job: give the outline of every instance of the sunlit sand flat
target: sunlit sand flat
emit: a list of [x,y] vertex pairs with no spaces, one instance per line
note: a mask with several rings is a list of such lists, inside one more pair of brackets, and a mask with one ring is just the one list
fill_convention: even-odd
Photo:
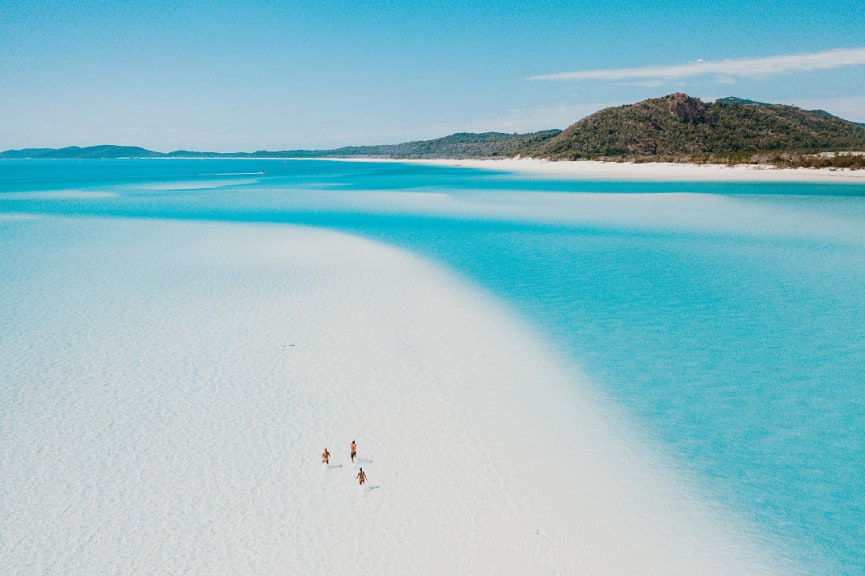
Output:
[[[11,267],[15,274],[2,285],[0,444],[0,557],[6,570],[14,574],[178,573],[403,574],[753,574],[788,573],[749,533],[749,527],[700,501],[686,479],[667,469],[618,422],[614,410],[513,313],[457,277],[404,251],[342,234],[308,228],[148,221],[37,218],[4,222],[33,241],[44,257]],[[355,482],[356,467],[363,467],[370,480],[362,490]],[[352,466],[347,445],[358,442],[358,462]],[[332,452],[331,467],[318,463],[324,447]]]

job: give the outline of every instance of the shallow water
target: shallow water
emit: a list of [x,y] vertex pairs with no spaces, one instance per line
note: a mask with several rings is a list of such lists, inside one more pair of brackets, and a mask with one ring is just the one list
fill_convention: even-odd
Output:
[[[568,182],[467,169],[356,162],[200,160],[121,160],[117,161],[0,161],[0,294],[38,306],[27,294],[39,294],[49,247],[63,238],[35,238],[24,215],[103,216],[307,224],[363,235],[407,248],[443,263],[511,305],[584,369],[598,389],[622,406],[638,428],[699,478],[709,499],[716,499],[755,523],[813,572],[856,575],[865,572],[865,442],[865,306],[865,185],[794,184]],[[10,339],[24,312],[0,304],[3,336]],[[0,382],[3,395],[14,393],[15,382]]]

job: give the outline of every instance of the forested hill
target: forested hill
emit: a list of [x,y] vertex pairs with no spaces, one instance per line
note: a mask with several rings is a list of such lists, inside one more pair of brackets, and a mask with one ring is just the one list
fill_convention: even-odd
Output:
[[540,145],[559,134],[561,130],[549,130],[526,134],[511,134],[494,132],[480,133],[459,133],[436,139],[410,142],[392,145],[364,146],[347,147],[324,151],[304,151],[311,156],[324,157],[379,157],[403,159],[478,158],[507,158],[524,154],[529,150],[537,149]]
[[[730,97],[707,104],[682,92],[629,105],[604,109],[577,122],[564,130],[550,130],[526,134],[486,133],[460,133],[437,139],[386,145],[355,146],[326,150],[300,150],[223,153],[188,151],[161,153],[137,147],[105,146],[12,150],[0,153],[0,158],[140,158],[167,157],[296,158],[373,157],[403,159],[443,158],[454,159],[511,157],[519,156],[560,160],[595,159],[650,161],[688,161],[765,162],[787,165],[865,167],[865,156],[842,153],[848,151],[865,151],[865,126],[841,119],[821,110],[808,111],[792,106],[764,103]],[[819,152],[843,152],[829,158]]]
[[534,155],[555,159],[608,158],[620,157],[648,159],[662,157],[676,159],[686,156],[706,154],[865,150],[865,127],[836,117],[823,111],[808,111],[791,106],[755,102],[733,98],[726,98],[708,104],[679,92],[660,98],[646,100],[635,104],[605,109],[582,119],[539,147]]
[[77,158],[81,159],[94,158],[106,159],[115,158],[130,158],[159,157],[164,155],[158,152],[151,151],[140,147],[105,145],[82,147],[74,146],[56,149],[50,148],[32,148],[0,152],[0,158],[18,158],[22,159],[33,158]]
[[200,158],[331,158],[364,157],[405,159],[438,158],[482,158],[513,157],[535,149],[542,143],[559,134],[561,130],[549,130],[528,134],[511,134],[494,132],[480,133],[458,133],[442,138],[397,144],[344,147],[326,150],[296,150],[223,153],[180,150],[168,153],[162,153],[135,147],[116,146],[70,147],[58,149],[36,148],[0,152],[0,158]]

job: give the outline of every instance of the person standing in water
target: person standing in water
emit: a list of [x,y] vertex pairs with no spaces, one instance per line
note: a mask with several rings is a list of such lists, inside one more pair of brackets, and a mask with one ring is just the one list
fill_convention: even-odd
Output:
[[352,463],[354,463],[356,458],[356,443],[353,439],[350,445],[350,455]]
[[355,476],[359,483],[359,486],[363,486],[366,480],[366,475],[362,468],[359,468],[359,473]]
[[322,458],[322,463],[327,465],[329,464],[329,460],[330,454],[326,447],[324,451],[321,456]]

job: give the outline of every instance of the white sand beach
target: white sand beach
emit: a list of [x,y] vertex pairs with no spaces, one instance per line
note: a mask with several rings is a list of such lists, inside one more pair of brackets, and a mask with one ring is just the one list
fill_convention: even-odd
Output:
[[713,164],[609,162],[587,160],[581,161],[552,161],[524,158],[512,158],[497,160],[420,160],[412,162],[518,172],[541,176],[560,178],[657,181],[736,181],[775,182],[840,182],[865,183],[865,170],[789,168],[777,168],[767,165],[738,165],[732,166]]
[[[692,482],[640,441],[585,379],[512,311],[445,269],[401,250],[343,234],[300,227],[95,219],[32,218],[15,224],[50,247],[3,287],[0,369],[5,375],[0,415],[0,563],[7,574],[468,574],[751,575],[795,572],[747,524],[707,503]],[[353,439],[370,482],[360,490],[347,451]],[[325,446],[333,455],[330,468],[318,463]]]

